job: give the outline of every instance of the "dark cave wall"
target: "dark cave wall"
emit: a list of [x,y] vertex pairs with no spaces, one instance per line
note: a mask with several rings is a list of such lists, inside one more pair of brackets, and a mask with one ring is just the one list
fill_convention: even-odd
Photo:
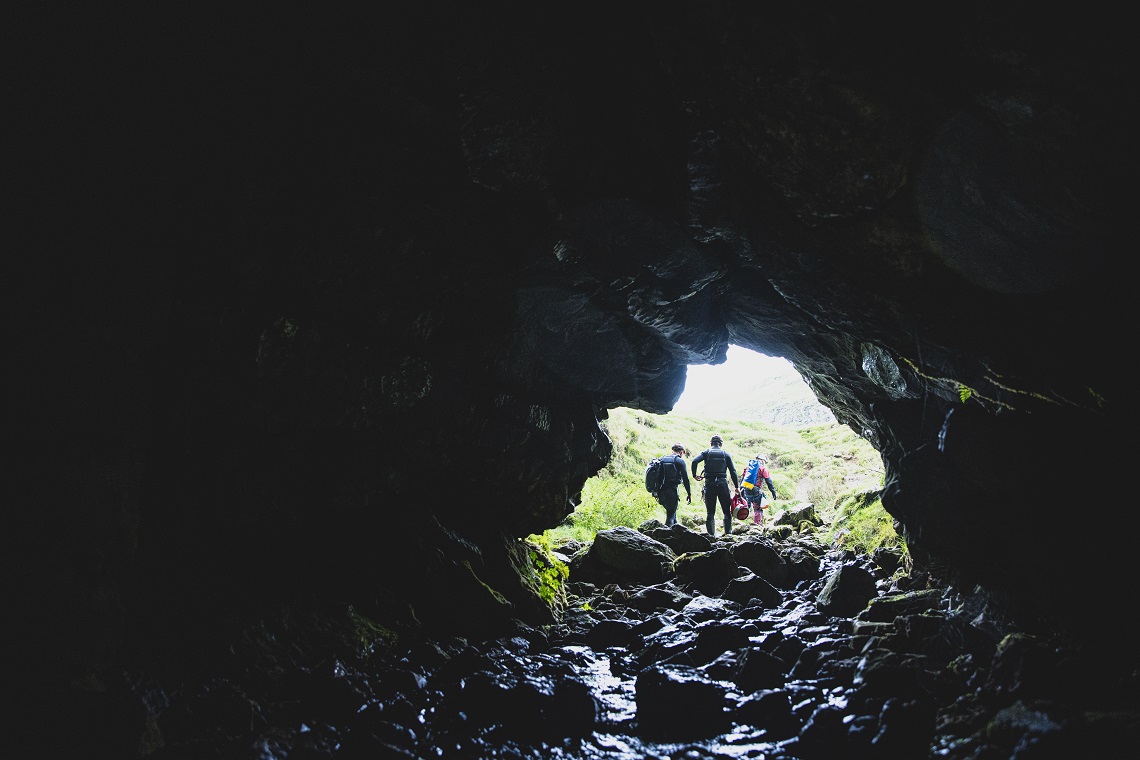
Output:
[[[17,211],[52,209],[57,221],[32,235],[9,306],[19,369],[14,398],[33,399],[16,427],[12,575],[26,621],[25,644],[60,682],[134,658],[185,656],[230,617],[310,598],[371,599],[393,627],[470,625],[488,611],[544,619],[518,572],[518,538],[557,523],[611,450],[596,420],[618,404],[665,413],[683,390],[685,364],[721,362],[728,342],[789,358],[839,419],[880,447],[889,472],[884,502],[915,545],[947,571],[1001,590],[1032,614],[1055,613],[1050,600],[1087,594],[1085,577],[1054,572],[1074,530],[1047,514],[1054,501],[1107,508],[1121,536],[1135,528],[1133,510],[1119,509],[1124,468],[1116,436],[1133,428],[1119,367],[1096,339],[1126,325],[1117,196],[1125,144],[1112,93],[1125,91],[1117,48],[1076,21],[1046,31],[969,8],[935,26],[911,18],[764,10],[715,3],[689,10],[631,5],[549,23],[467,9],[440,16],[409,6],[345,13],[197,18],[189,9],[47,28],[55,45],[27,51],[22,115],[30,132],[55,138],[25,181]],[[1105,556],[1100,572],[1111,578],[1126,562]],[[1073,476],[1072,449],[1095,475]]]

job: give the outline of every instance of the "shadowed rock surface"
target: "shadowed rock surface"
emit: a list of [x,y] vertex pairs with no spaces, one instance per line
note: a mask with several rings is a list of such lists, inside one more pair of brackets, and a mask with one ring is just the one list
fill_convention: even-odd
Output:
[[[14,192],[5,299],[10,355],[7,565],[18,654],[11,681],[28,735],[58,710],[91,745],[152,748],[159,703],[139,704],[139,684],[207,673],[235,657],[272,669],[269,641],[304,642],[329,609],[346,609],[400,641],[443,636],[497,637],[517,625],[558,625],[567,599],[546,599],[523,537],[559,523],[612,451],[597,422],[616,405],[667,413],[683,388],[686,364],[722,362],[729,342],[790,360],[824,405],[882,452],[887,474],[883,498],[919,565],[961,588],[979,588],[1026,627],[1119,659],[1133,630],[1116,619],[1118,600],[1131,594],[1129,552],[1099,551],[1090,567],[1063,563],[1080,531],[1054,508],[1096,506],[1094,531],[1127,538],[1137,534],[1121,437],[1137,427],[1113,337],[1131,325],[1121,196],[1132,153],[1119,112],[1134,90],[1120,28],[1081,14],[1052,19],[966,5],[935,21],[915,13],[773,11],[747,4],[577,6],[552,20],[539,12],[397,3],[330,10],[95,9],[28,20],[13,51]],[[801,554],[788,570],[814,582],[820,559]],[[730,566],[712,561],[698,573],[707,594]],[[809,733],[825,744],[835,716],[823,711]],[[219,685],[210,704],[245,703]],[[662,670],[656,683],[685,683],[684,673]]]

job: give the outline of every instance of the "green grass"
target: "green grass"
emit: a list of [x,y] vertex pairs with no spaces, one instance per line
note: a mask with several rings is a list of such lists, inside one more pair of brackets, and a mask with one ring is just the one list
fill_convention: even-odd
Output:
[[[591,542],[599,530],[620,526],[635,528],[652,517],[664,521],[664,510],[644,488],[644,469],[650,458],[668,453],[672,443],[681,442],[689,451],[686,462],[708,447],[710,437],[718,432],[724,440],[723,448],[731,455],[738,474],[755,453],[766,453],[777,496],[767,514],[769,520],[788,508],[811,502],[830,527],[828,538],[848,547],[869,551],[880,546],[902,546],[877,495],[883,485],[884,470],[881,457],[871,445],[845,425],[831,423],[798,428],[731,419],[712,419],[675,414],[655,415],[629,408],[612,409],[602,425],[613,444],[613,454],[607,466],[583,486],[581,504],[562,524],[545,532],[542,539],[556,546],[571,540]],[[693,505],[686,505],[682,488],[678,517],[686,525],[703,525],[706,513],[700,495],[700,483],[693,481]]]

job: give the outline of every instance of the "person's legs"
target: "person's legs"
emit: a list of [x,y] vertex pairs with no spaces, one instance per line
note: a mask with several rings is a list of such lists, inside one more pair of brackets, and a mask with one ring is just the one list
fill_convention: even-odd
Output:
[[762,494],[756,489],[747,489],[746,493],[746,497],[752,510],[752,518],[754,523],[758,525],[763,525],[763,514],[762,510],[763,498]]
[[706,530],[709,536],[715,536],[715,514],[717,499],[717,490],[714,484],[706,484],[704,491],[704,497],[706,509]]
[[720,503],[721,510],[724,520],[724,527],[725,535],[730,534],[732,529],[731,495],[727,479],[719,481],[716,485],[716,493]]
[[666,513],[666,526],[671,526],[677,523],[677,512],[679,499],[675,487],[671,491],[667,486],[661,495],[661,501]]

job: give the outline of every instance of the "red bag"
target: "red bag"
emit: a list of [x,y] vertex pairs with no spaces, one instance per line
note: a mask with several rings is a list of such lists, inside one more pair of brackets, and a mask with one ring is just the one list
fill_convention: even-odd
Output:
[[737,491],[732,498],[730,507],[733,514],[737,519],[741,520],[748,519],[750,512],[750,508],[746,499]]

